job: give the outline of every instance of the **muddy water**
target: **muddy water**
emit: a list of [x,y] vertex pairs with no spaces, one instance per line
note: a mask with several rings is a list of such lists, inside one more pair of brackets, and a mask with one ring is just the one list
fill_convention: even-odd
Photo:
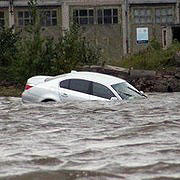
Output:
[[140,100],[116,102],[74,102],[63,104],[50,103],[46,104],[23,104],[20,98],[10,98],[0,97],[0,179],[17,180],[24,180],[41,179],[46,180],[53,179],[71,180],[75,179],[80,180],[114,180],[125,179],[129,180],[150,179],[180,179],[180,93],[158,94],[149,94],[149,98]]

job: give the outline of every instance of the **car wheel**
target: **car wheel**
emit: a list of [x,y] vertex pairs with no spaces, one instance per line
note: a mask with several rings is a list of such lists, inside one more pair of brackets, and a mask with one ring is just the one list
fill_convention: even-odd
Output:
[[55,100],[50,99],[46,99],[41,102],[55,102]]

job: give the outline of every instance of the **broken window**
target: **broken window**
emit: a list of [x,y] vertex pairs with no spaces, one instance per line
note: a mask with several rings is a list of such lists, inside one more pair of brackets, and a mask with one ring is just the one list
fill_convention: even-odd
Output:
[[5,23],[4,18],[4,12],[0,11],[0,28],[4,27]]
[[[40,20],[42,21],[40,21],[42,26],[56,26],[57,24],[57,14],[55,10],[44,10],[46,11],[42,11],[41,13]],[[19,26],[25,26],[33,23],[33,19],[32,15],[30,11],[19,11],[18,14],[18,22]]]
[[97,12],[97,23],[100,24],[117,24],[118,22],[118,9],[98,9]]
[[25,26],[31,24],[32,24],[32,16],[30,12],[28,11],[19,11],[18,14],[18,25],[21,26]]
[[147,23],[145,24],[149,23],[152,23],[151,9],[144,9],[140,8],[142,9],[138,8],[140,9],[134,9],[133,13],[134,21],[135,24],[143,24]]
[[41,25],[46,27],[51,26],[56,26],[57,24],[57,12],[54,10],[46,10],[42,12],[41,13]]
[[73,18],[74,22],[81,25],[90,24],[94,24],[94,10],[92,9],[77,9],[79,10],[74,10],[73,13]]
[[155,10],[155,22],[159,24],[163,23],[161,24],[173,23],[173,12],[172,8],[162,8],[160,9],[161,8]]

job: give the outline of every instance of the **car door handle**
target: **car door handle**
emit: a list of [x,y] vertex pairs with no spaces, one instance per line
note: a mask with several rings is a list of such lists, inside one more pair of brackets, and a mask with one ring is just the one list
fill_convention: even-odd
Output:
[[63,97],[67,97],[69,96],[65,93],[63,93],[62,95]]

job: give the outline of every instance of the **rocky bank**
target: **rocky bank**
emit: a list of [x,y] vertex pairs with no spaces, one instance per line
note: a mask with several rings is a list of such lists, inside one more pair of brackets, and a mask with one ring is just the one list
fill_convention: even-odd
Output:
[[[139,90],[141,90],[145,92],[180,92],[180,67],[178,67],[173,71],[165,71],[159,72],[146,70],[142,70],[128,69],[114,66],[106,65],[104,66],[86,66],[76,69],[78,70],[98,72],[111,75],[122,78],[126,80],[131,84],[137,88]],[[22,92],[24,88],[24,84],[16,84],[10,83],[6,81],[1,81],[0,84],[0,96],[17,96],[17,97],[21,96]]]
[[180,68],[177,67],[175,70],[171,71],[164,71],[160,72],[147,70],[141,70],[129,69],[118,67],[107,65],[103,66],[105,67],[97,66],[83,66],[85,67],[78,69],[81,70],[85,70],[89,71],[98,72],[111,75],[122,78],[126,80],[131,84],[136,87],[136,88],[145,92],[180,92]]

